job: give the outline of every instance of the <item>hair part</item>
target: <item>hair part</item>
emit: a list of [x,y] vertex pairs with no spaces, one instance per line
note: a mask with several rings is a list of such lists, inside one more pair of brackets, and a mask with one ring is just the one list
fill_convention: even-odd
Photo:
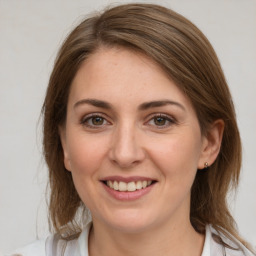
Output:
[[[196,111],[202,132],[206,134],[209,125],[218,119],[223,119],[225,126],[220,152],[215,162],[206,171],[198,170],[191,192],[191,208],[190,217],[192,225],[198,232],[204,233],[206,224],[211,224],[216,230],[231,234],[243,243],[237,232],[235,222],[229,211],[227,201],[227,194],[230,189],[235,189],[238,185],[241,163],[241,143],[232,99],[224,75],[217,57],[210,43],[198,28],[185,18],[173,11],[160,6],[149,4],[127,4],[107,9],[102,13],[88,18],[81,22],[66,39],[59,52],[50,79],[42,111],[44,117],[43,138],[44,156],[49,169],[49,180],[51,192],[49,210],[51,220],[54,230],[60,233],[67,230],[71,233],[79,231],[78,219],[76,215],[79,209],[86,210],[76,191],[70,172],[65,169],[63,158],[63,152],[58,129],[65,124],[69,92],[73,80],[81,64],[92,54],[102,47],[122,47],[140,52],[155,61],[176,84],[191,101]],[[80,214],[80,222],[84,221],[84,214]]]

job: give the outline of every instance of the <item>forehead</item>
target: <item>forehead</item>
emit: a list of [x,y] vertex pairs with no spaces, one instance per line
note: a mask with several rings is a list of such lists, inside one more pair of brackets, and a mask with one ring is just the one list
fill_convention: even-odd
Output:
[[146,81],[153,74],[161,74],[162,78],[169,79],[166,73],[162,70],[160,66],[150,58],[144,54],[138,51],[133,50],[122,47],[100,47],[97,51],[90,55],[82,64],[75,77],[74,82],[79,79],[87,79],[85,80],[93,79],[97,81],[110,78],[111,80],[118,79],[121,75],[123,81],[130,80],[134,78],[130,76],[132,73],[137,75],[137,79],[143,79]]
[[178,87],[162,69],[161,67],[148,57],[138,52],[119,47],[117,48],[101,48],[87,59],[83,62],[74,79],[71,88],[70,95],[70,99],[78,100],[83,97],[86,98],[90,97],[97,98],[114,102],[120,100],[130,101],[135,103],[136,100],[145,101],[155,100],[156,98],[161,99],[169,98],[187,102],[185,104],[190,104],[189,100]]

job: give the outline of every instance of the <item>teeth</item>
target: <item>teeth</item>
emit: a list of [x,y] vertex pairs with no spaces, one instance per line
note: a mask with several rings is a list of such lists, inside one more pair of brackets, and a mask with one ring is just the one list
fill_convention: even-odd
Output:
[[127,186],[127,190],[130,191],[135,191],[136,189],[136,187],[135,182],[129,182]]
[[113,184],[112,181],[107,181],[107,185],[112,188],[113,188]]
[[114,181],[113,186],[114,190],[119,190],[119,185],[117,181]]
[[152,181],[143,181],[131,182],[127,183],[122,181],[118,182],[119,181],[107,181],[107,186],[115,190],[121,191],[124,192],[128,191],[130,192],[138,190],[143,189],[152,184]]
[[138,181],[136,185],[136,189],[139,189],[137,190],[142,189],[142,182],[140,181]]
[[127,183],[123,182],[119,182],[119,191],[127,191]]

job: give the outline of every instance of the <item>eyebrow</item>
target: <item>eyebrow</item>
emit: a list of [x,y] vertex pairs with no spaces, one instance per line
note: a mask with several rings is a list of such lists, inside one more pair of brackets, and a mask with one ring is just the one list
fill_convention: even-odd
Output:
[[112,107],[112,105],[111,104],[104,101],[99,100],[95,99],[83,99],[79,101],[74,104],[74,108],[78,107],[79,106],[84,104],[88,104],[96,107],[107,109],[111,109]]
[[185,111],[185,107],[181,104],[175,101],[167,100],[161,100],[157,101],[152,101],[143,103],[139,106],[139,110],[146,110],[151,108],[160,107],[168,105],[174,105],[180,108]]
[[[146,110],[152,108],[160,107],[168,105],[174,105],[180,108],[185,111],[185,107],[181,104],[175,101],[167,100],[159,100],[155,101],[152,101],[143,103],[137,108],[141,111]],[[86,104],[101,108],[107,109],[111,109],[113,108],[111,104],[107,102],[101,100],[93,99],[83,99],[81,100],[80,100],[74,104],[74,108],[75,108],[81,105]]]

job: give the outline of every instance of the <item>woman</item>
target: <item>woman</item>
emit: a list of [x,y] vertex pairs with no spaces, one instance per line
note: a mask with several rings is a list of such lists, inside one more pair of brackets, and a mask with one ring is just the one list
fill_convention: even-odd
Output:
[[[241,144],[232,99],[219,63],[215,53],[205,36],[191,23],[179,14],[160,6],[147,4],[129,4],[115,7],[85,20],[70,33],[60,50],[50,80],[43,108],[44,122],[44,154],[48,166],[51,191],[49,210],[53,231],[57,234],[48,238],[46,242],[46,255],[181,255],[253,255],[244,241],[238,235],[234,220],[229,211],[225,197],[230,187],[235,188],[238,184],[241,161]],[[38,256],[41,249],[36,249]]]

